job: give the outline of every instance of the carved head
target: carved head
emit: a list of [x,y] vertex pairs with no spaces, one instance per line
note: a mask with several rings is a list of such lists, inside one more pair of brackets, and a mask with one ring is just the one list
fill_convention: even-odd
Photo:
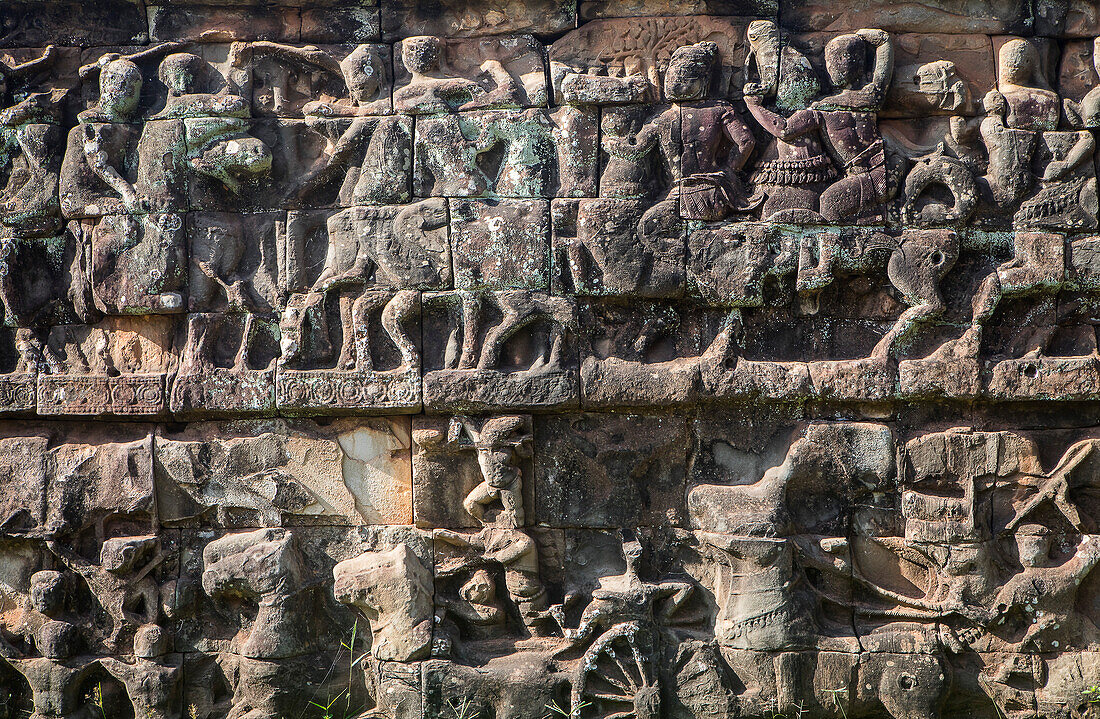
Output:
[[430,72],[438,68],[442,47],[440,39],[434,36],[416,36],[405,39],[402,43],[402,62],[411,73],[422,74]]
[[100,93],[98,107],[104,114],[119,121],[129,120],[137,109],[142,87],[142,78],[140,69],[131,61],[119,58],[108,62],[100,71]]
[[35,633],[35,642],[39,651],[44,657],[55,660],[62,660],[70,658],[78,651],[79,635],[75,626],[68,622],[52,620],[42,624]]
[[1008,110],[1007,102],[1003,94],[996,90],[990,90],[983,98],[982,104],[987,115],[1000,117],[1004,119]]
[[866,42],[858,34],[846,34],[835,37],[825,45],[824,55],[826,71],[833,86],[838,89],[849,88],[857,84],[864,75],[866,63]]
[[125,574],[146,561],[156,548],[158,541],[155,536],[141,536],[139,537],[125,537],[108,539],[103,543],[100,553],[100,563],[103,568],[115,574]]
[[134,636],[134,652],[135,656],[146,659],[151,659],[165,655],[168,651],[168,634],[157,624],[146,624],[137,629]]
[[201,74],[205,69],[205,63],[200,57],[191,53],[174,53],[165,57],[158,68],[158,77],[167,88],[171,96],[179,96],[192,92]]
[[701,42],[693,45],[678,48],[673,54],[665,74],[664,88],[666,99],[674,101],[688,101],[701,99],[705,96],[718,55],[718,46],[712,42]]
[[48,616],[54,616],[63,610],[67,589],[64,577],[59,571],[44,570],[32,574],[30,581],[31,603],[34,610]]
[[1044,526],[1033,524],[1027,524],[1019,527],[1014,535],[1017,547],[1019,561],[1026,568],[1036,568],[1046,566],[1049,562],[1052,545],[1052,539],[1050,531]]
[[377,96],[381,85],[383,75],[381,55],[373,45],[361,44],[339,63],[349,90],[351,99],[357,103],[363,104],[371,101]]
[[492,487],[507,487],[520,478],[520,470],[515,456],[521,449],[525,449],[531,438],[526,420],[519,416],[492,417],[483,424],[475,443],[479,465],[486,482]]
[[1030,85],[1036,81],[1039,64],[1039,56],[1035,45],[1026,39],[1016,38],[1005,43],[1000,49],[998,56],[998,84]]
[[749,23],[746,33],[749,48],[745,63],[747,67],[755,70],[758,81],[759,88],[764,95],[770,95],[775,93],[778,83],[780,36],[778,26],[771,20],[756,20]]

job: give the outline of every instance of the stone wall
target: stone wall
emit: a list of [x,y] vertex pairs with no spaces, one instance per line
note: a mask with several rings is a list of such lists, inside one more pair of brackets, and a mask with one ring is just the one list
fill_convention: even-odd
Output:
[[860,719],[1097,719],[1100,708],[1100,240],[1095,131],[1100,128],[1100,5],[1092,0],[785,0],[237,0],[0,0],[0,719]]

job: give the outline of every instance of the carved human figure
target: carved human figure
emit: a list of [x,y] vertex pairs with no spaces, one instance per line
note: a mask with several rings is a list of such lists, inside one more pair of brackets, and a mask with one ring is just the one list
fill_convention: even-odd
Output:
[[542,627],[549,618],[549,602],[540,574],[538,546],[532,538],[523,531],[505,526],[495,526],[489,525],[476,534],[465,534],[443,529],[437,530],[435,536],[438,540],[454,546],[479,552],[483,560],[501,565],[503,569],[506,589],[509,597],[519,610],[523,623],[532,633],[542,634]]
[[307,126],[325,139],[327,146],[324,152],[294,185],[293,191],[298,199],[311,198],[337,177],[343,177],[336,198],[339,206],[405,202],[408,198],[408,154],[411,150],[408,130],[399,117],[380,115],[377,96],[387,73],[376,45],[360,44],[339,63],[312,47],[298,48],[272,43],[253,43],[253,52],[263,51],[294,60],[300,64],[317,64],[338,75],[347,86],[352,105],[316,100],[307,102],[303,108]]
[[[606,109],[601,118],[601,147],[607,158],[600,177],[600,188],[601,196],[631,199],[650,198],[657,194],[660,188],[657,159],[667,160],[666,154],[661,151],[662,130],[670,133],[673,128],[666,123],[648,122],[638,127],[638,114],[625,108],[617,109]],[[673,177],[671,168],[665,167],[668,175]]]
[[27,681],[30,688],[33,710],[30,719],[94,719],[98,715],[98,708],[91,703],[86,695],[85,679],[98,664],[97,660],[77,656],[79,640],[77,627],[67,622],[50,620],[40,626],[35,635],[35,645],[42,656],[37,658],[15,659],[8,660]]
[[164,629],[156,624],[148,624],[140,627],[134,635],[134,656],[132,661],[125,661],[112,657],[104,657],[99,663],[113,676],[122,682],[135,713],[135,719],[177,719],[183,716],[182,687],[181,683],[183,668],[178,658],[169,656],[169,638]]
[[1083,535],[1077,543],[1074,554],[1068,561],[1052,566],[1051,552],[1054,538],[1048,529],[1040,525],[1022,525],[1013,532],[1022,569],[999,588],[990,610],[988,624],[1000,623],[1010,618],[1027,626],[1017,643],[1021,650],[1054,651],[1078,638],[1079,620],[1075,606],[1081,584],[1100,561],[1100,539],[1093,535]]
[[[456,597],[436,597],[437,611],[440,607],[446,611],[445,622],[455,625],[451,630],[452,634],[462,634],[475,640],[492,639],[502,636],[506,628],[507,615],[497,595],[497,584],[492,574],[484,568],[477,568],[458,587]],[[437,654],[446,651],[446,645],[440,645],[438,636],[435,641]],[[454,644],[454,639],[448,637],[448,643]]]
[[456,109],[473,109],[467,106],[485,95],[485,89],[470,79],[445,76],[440,68],[442,45],[440,38],[432,36],[416,36],[404,39],[401,44],[401,61],[412,77],[409,84],[396,90],[393,97],[395,111],[411,114],[430,114]]
[[[876,112],[884,100],[893,72],[893,50],[888,33],[881,30],[865,29],[856,33],[835,37],[825,45],[825,66],[835,94],[814,102],[830,149],[843,171],[843,176],[831,184],[823,193],[821,199],[821,214],[832,223],[847,218],[863,216],[872,211],[886,199],[888,189],[884,145],[878,130]],[[864,59],[868,45],[874,49],[874,62],[870,80],[862,85],[866,72]]]
[[85,580],[93,595],[110,617],[113,625],[107,641],[109,646],[117,646],[121,633],[127,629],[156,622],[159,618],[159,587],[153,572],[167,559],[156,536],[143,535],[134,537],[118,537],[105,540],[100,549],[99,564],[88,562],[64,543],[52,541],[47,543],[52,551]]
[[[219,181],[232,192],[239,192],[242,184],[267,174],[272,166],[272,153],[264,142],[248,134],[251,110],[249,99],[230,93],[226,87],[217,93],[199,92],[199,84],[209,67],[203,59],[191,53],[173,53],[164,58],[158,68],[159,80],[169,89],[165,107],[151,119],[184,119],[188,161],[195,172]],[[234,43],[231,49],[229,63],[232,68],[242,68],[247,62],[248,52],[245,43]]]
[[[1047,229],[1096,227],[1097,183],[1092,159],[1095,143],[1089,131],[1057,131],[1060,109],[1059,96],[1047,87],[1039,68],[1038,52],[1032,42],[1018,37],[1003,44],[998,55],[998,88],[985,96],[986,115],[981,124],[982,138],[989,156],[987,173],[978,180],[987,200],[1001,210],[1020,204],[1014,218],[1013,256],[985,278],[973,296],[971,327],[957,340],[945,344],[941,351],[972,357],[980,351],[984,324],[992,317],[1004,295],[1022,294],[1059,284],[1064,268],[1065,243],[1061,234]],[[1023,345],[1024,356],[1036,357],[1044,353],[1055,327],[1025,327],[1015,344]],[[1034,185],[1036,161],[1040,164],[1039,187],[1029,197]],[[1039,301],[1050,308],[1054,298],[1049,293]]]
[[137,123],[143,78],[135,59],[156,55],[170,47],[167,43],[128,57],[107,53],[98,63],[81,68],[84,75],[99,74],[100,95],[96,104],[78,115],[79,124],[70,131],[62,172],[61,205],[70,216],[94,218],[70,222],[70,229],[83,246],[74,285],[90,294],[98,310],[107,314],[174,313],[185,311],[183,288],[185,281],[182,213],[149,211],[182,208],[182,177],[178,165],[185,151],[183,125],[146,125],[139,133]]
[[[59,216],[56,198],[57,172],[51,161],[57,139],[61,92],[30,92],[23,100],[15,101],[15,92],[25,88],[30,80],[53,66],[59,56],[56,48],[50,44],[39,57],[13,66],[0,62],[0,179],[0,225],[10,229],[17,236],[38,236],[57,231]],[[8,242],[4,232],[0,230],[0,242]],[[1,297],[7,307],[9,300],[5,291]]]
[[[461,433],[467,435],[477,453],[477,460],[483,479],[463,500],[463,508],[480,524],[512,528],[525,526],[520,458],[529,455],[532,438],[529,418],[518,416],[506,416],[487,419],[478,427],[472,420],[462,417],[452,418],[448,440],[462,445]],[[499,504],[502,509],[491,517],[485,511],[492,504]]]
[[[762,209],[762,218],[780,221],[785,217],[818,217],[818,201],[827,183],[837,177],[837,171],[825,148],[821,125],[804,121],[805,113],[797,118],[785,116],[781,110],[798,112],[804,110],[821,85],[812,71],[805,72],[793,83],[799,92],[793,92],[786,86],[789,76],[798,76],[796,69],[809,66],[807,59],[788,44],[781,44],[779,30],[773,21],[759,20],[750,23],[747,32],[751,56],[759,73],[759,82],[746,83],[744,91],[746,106],[757,122],[774,139],[754,168],[752,182],[764,190],[766,197]],[[765,106],[766,99],[774,103],[775,109]],[[782,74],[778,65],[783,60]]]
[[[1100,127],[1100,83],[1090,89],[1078,104],[1066,101],[1068,113],[1072,117],[1076,116],[1075,127],[1094,128]],[[1100,37],[1093,39],[1091,57],[1095,74],[1100,75]]]
[[591,600],[584,610],[577,628],[565,628],[566,647],[586,646],[604,631],[620,623],[636,622],[647,631],[651,631],[678,611],[692,594],[694,587],[690,583],[673,581],[649,582],[639,576],[637,565],[643,554],[643,547],[637,539],[624,537],[622,551],[626,566],[622,574],[600,578],[598,587],[591,592]]
[[675,103],[671,112],[679,114],[683,155],[680,161],[678,192],[681,214],[686,219],[711,221],[722,219],[732,211],[746,209],[755,202],[755,198],[744,198],[739,173],[746,165],[755,147],[755,138],[732,106],[726,101],[705,99],[718,58],[718,46],[710,42],[703,42],[679,48],[673,53],[664,77],[665,98]]

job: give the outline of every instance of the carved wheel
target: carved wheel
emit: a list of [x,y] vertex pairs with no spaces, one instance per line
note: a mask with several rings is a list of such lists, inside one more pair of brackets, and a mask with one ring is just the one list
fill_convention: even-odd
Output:
[[571,719],[656,719],[660,714],[660,690],[649,660],[649,653],[640,647],[642,630],[639,624],[632,622],[617,625],[600,636],[584,655],[571,696]]

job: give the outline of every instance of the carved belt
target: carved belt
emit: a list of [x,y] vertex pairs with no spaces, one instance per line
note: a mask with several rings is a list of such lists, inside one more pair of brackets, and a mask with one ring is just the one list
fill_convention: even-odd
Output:
[[752,179],[755,184],[787,185],[799,185],[812,184],[827,181],[835,178],[838,173],[827,155],[818,155],[806,158],[767,161],[762,163],[753,175]]

